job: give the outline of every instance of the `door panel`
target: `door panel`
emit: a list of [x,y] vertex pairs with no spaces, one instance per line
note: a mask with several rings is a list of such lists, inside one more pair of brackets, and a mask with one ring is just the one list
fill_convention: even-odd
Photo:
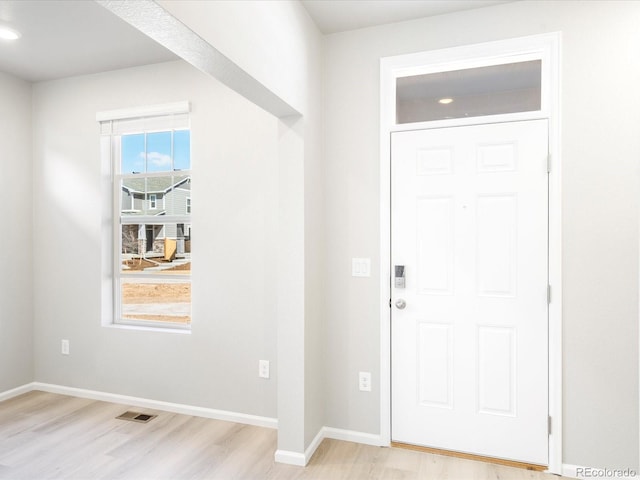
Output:
[[437,197],[433,198],[417,198],[417,253],[416,278],[419,294],[451,294],[453,286],[453,231],[452,227],[453,199],[449,197]]
[[517,257],[516,239],[517,223],[517,194],[504,194],[502,195],[481,195],[477,197],[476,209],[477,221],[476,248],[477,294],[482,296],[516,297]]
[[444,408],[452,408],[452,382],[453,364],[452,334],[450,325],[432,324],[424,322],[418,322],[418,331],[419,373],[418,371],[419,399],[420,405]]
[[395,441],[544,465],[548,455],[547,418],[548,412],[547,333],[548,235],[547,120],[518,122],[392,133],[392,266],[404,265],[406,288],[392,288],[393,304],[400,298],[406,301],[405,309],[392,308],[392,437]]

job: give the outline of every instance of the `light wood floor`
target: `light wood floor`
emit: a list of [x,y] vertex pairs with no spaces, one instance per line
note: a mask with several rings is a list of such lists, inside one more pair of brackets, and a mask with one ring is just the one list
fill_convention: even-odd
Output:
[[[23,479],[34,480],[57,479],[197,479],[334,480],[385,479],[518,480],[522,479],[547,480],[558,478],[547,474],[395,448],[374,447],[333,440],[324,440],[309,465],[304,468],[273,463],[276,441],[275,430],[72,397],[40,392],[31,392],[0,403],[0,479]],[[114,418],[127,410],[158,414],[157,418],[146,424],[118,420]]]

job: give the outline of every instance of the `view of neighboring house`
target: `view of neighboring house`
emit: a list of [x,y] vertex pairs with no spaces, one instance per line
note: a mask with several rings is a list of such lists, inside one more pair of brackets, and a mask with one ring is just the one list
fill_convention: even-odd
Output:
[[146,256],[156,256],[164,253],[164,239],[177,239],[177,254],[189,253],[190,249],[191,224],[181,223],[171,223],[167,224],[160,220],[157,224],[147,222],[149,216],[178,216],[191,215],[191,177],[187,175],[165,176],[142,176],[138,178],[125,178],[122,183],[121,190],[121,211],[123,217],[139,216],[146,217],[145,223],[123,225],[123,253],[136,254]]

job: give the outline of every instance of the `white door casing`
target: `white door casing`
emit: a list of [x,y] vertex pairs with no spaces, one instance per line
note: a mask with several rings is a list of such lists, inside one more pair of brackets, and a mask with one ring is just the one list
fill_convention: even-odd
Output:
[[392,304],[401,298],[408,304],[404,310],[392,307],[392,437],[395,441],[543,465],[548,465],[548,196],[548,120],[523,121],[392,133],[392,266],[405,265],[406,289],[392,288]]

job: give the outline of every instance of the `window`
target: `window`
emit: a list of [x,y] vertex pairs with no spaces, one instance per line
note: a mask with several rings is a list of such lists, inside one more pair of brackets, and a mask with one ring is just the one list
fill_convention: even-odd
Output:
[[511,113],[537,111],[541,109],[542,61],[538,60],[520,62],[400,77],[396,81],[396,123],[400,124]]
[[190,130],[186,114],[111,122],[102,124],[103,133],[108,132],[111,160],[113,203],[112,251],[113,263],[113,296],[112,323],[152,327],[191,328],[191,222],[190,207],[191,181]]

